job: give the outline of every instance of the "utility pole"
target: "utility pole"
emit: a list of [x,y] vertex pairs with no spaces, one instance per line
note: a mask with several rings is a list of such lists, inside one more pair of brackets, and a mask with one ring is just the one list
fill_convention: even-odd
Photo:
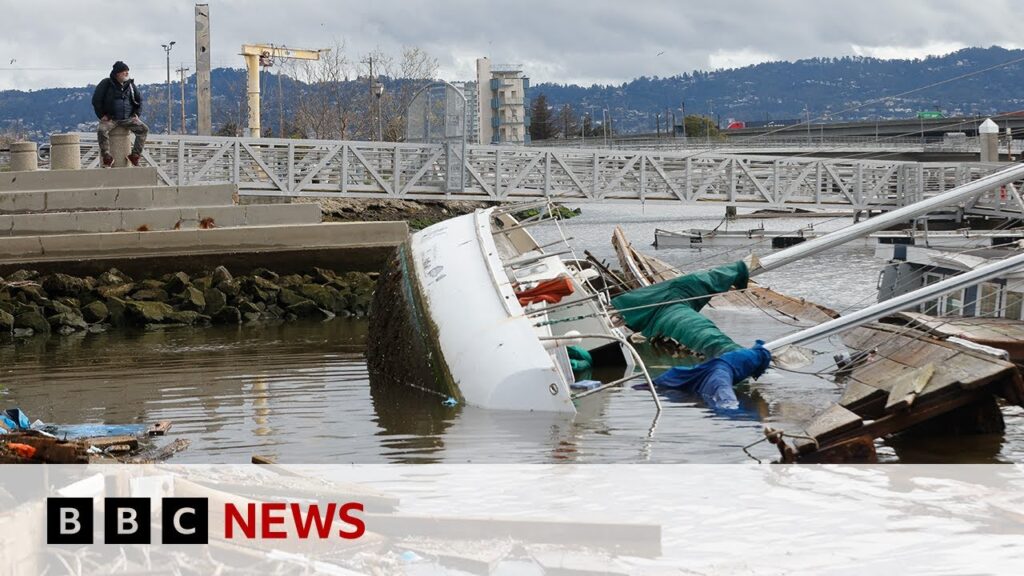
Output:
[[710,131],[712,119],[712,101],[707,99],[707,107],[708,113],[706,127],[706,143],[710,148]]
[[684,99],[681,103],[681,115],[682,135],[685,145],[687,136],[685,122],[686,115],[685,114],[685,103]]
[[383,85],[378,86],[373,70],[373,54],[366,56],[368,57],[360,62],[368,65],[368,86],[371,103],[374,99],[376,100],[377,132],[377,141],[382,141],[382,124],[380,99],[383,93]]
[[186,134],[185,107],[185,73],[191,70],[182,64],[177,70],[180,81],[181,103],[180,109],[181,115],[180,133],[183,135]]
[[278,104],[278,120],[279,128],[277,137],[281,138],[285,138],[284,125],[283,100],[282,75],[281,67],[278,67],[277,72],[277,78],[278,90],[277,94]]
[[809,146],[811,142],[811,121],[809,108],[806,105],[804,110],[807,120],[807,130],[806,128],[807,136],[807,142]]
[[608,112],[607,108],[602,110],[603,114],[602,119],[604,139],[604,147],[607,148],[608,144]]
[[175,43],[173,40],[168,43],[162,45],[166,56],[166,82],[167,114],[167,119],[166,134],[171,135],[172,113],[172,101],[170,81],[170,60],[169,56],[172,48]]
[[197,125],[197,135],[210,136],[212,132],[210,76],[211,63],[210,52],[210,20],[208,4],[196,4],[195,11],[195,38]]

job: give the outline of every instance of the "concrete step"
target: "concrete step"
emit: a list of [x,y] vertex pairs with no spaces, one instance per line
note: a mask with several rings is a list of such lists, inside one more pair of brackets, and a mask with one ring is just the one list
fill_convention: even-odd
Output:
[[178,230],[295,224],[315,224],[321,221],[320,207],[316,204],[283,204],[271,205],[223,206],[100,211],[64,212],[0,215],[0,236],[15,236],[103,232]]
[[160,267],[169,267],[186,271],[208,269],[218,265],[248,269],[258,266],[284,271],[301,266],[312,265],[357,270],[379,270],[394,249],[409,237],[406,222],[351,222],[166,231],[101,233],[0,237],[0,276],[20,268],[29,268],[41,271],[59,271],[71,274],[97,274],[113,266],[131,274]]
[[0,214],[56,212],[87,210],[130,210],[152,208],[226,206],[233,206],[237,188],[233,183],[213,185],[179,186],[140,186],[86,189],[61,189],[30,191],[0,192]]
[[0,192],[53,190],[107,187],[154,186],[159,184],[157,169],[150,167],[68,170],[44,170],[17,172],[0,172]]

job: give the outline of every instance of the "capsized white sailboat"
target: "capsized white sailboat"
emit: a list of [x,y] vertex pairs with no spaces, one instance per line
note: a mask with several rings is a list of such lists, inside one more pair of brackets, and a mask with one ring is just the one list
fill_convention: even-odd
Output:
[[[624,330],[613,325],[607,309],[606,296],[595,287],[599,273],[577,259],[563,259],[569,247],[551,252],[537,243],[524,226],[509,215],[510,209],[490,208],[440,222],[412,235],[408,245],[403,247],[375,299],[369,352],[371,368],[391,380],[409,383],[452,397],[454,401],[481,408],[576,413],[576,403],[582,397],[638,377],[649,379],[638,355],[626,339]],[[402,371],[378,359],[393,354],[394,341],[379,341],[397,333],[406,341],[409,365]],[[590,376],[580,377],[581,368],[589,368]]]

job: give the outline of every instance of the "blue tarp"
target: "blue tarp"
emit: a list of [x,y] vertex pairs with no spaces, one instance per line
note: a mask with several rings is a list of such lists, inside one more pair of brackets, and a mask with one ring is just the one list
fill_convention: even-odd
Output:
[[139,436],[146,432],[147,426],[140,424],[114,425],[103,424],[80,424],[76,425],[44,425],[41,430],[63,439],[95,438],[113,436]]
[[24,429],[28,429],[31,425],[26,414],[17,408],[10,408],[0,413],[0,420],[6,428],[11,430]]
[[700,395],[711,408],[717,410],[735,410],[740,407],[733,386],[749,377],[757,378],[769,367],[772,353],[763,346],[764,342],[759,339],[752,348],[731,351],[713,359],[694,366],[671,368],[653,381],[656,386],[677,389]]
[[4,433],[4,427],[11,431],[37,429],[63,439],[73,439],[95,437],[120,436],[135,436],[142,435],[148,427],[143,424],[128,424],[124,425],[104,424],[90,424],[58,425],[37,423],[33,425],[26,414],[18,408],[9,408],[0,413],[0,434]]

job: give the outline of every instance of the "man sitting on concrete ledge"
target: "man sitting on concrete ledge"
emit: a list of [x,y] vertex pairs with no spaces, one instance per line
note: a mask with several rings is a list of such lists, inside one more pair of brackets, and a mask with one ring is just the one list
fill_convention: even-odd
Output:
[[100,121],[97,130],[97,135],[102,157],[103,167],[111,167],[114,163],[110,143],[110,131],[118,127],[122,127],[134,133],[135,137],[131,152],[126,158],[133,166],[138,166],[148,132],[148,126],[140,120],[139,115],[142,103],[142,97],[129,75],[129,68],[124,62],[116,61],[108,78],[99,81],[91,101],[96,115]]

